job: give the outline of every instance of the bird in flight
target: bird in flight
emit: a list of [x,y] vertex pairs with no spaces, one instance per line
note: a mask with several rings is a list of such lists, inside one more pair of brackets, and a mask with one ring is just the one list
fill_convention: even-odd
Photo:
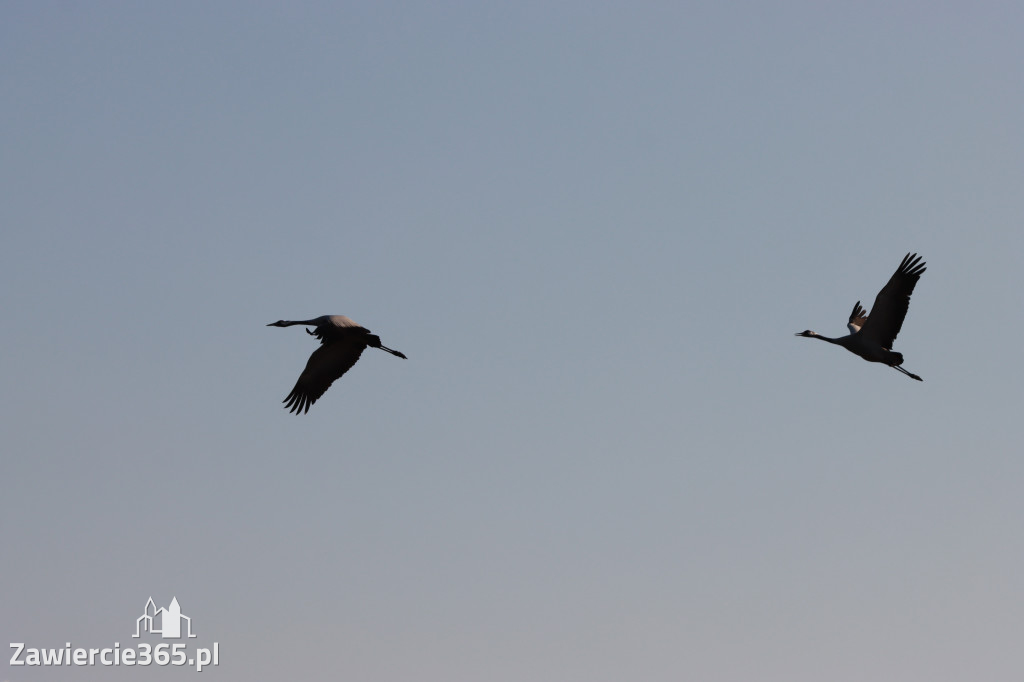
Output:
[[891,350],[893,343],[901,329],[908,310],[911,295],[921,275],[927,269],[919,256],[907,253],[896,271],[877,295],[870,316],[861,306],[860,301],[855,305],[849,318],[848,327],[851,334],[838,338],[828,338],[810,330],[795,334],[802,337],[817,338],[842,347],[870,362],[883,363],[918,381],[923,381],[920,376],[907,371],[901,366],[904,360],[902,353]]
[[299,325],[315,328],[312,332],[307,328],[307,333],[318,338],[321,346],[311,354],[304,369],[291,392],[284,400],[285,408],[296,414],[308,412],[310,406],[318,400],[334,382],[346,373],[356,362],[366,347],[378,348],[403,359],[407,359],[403,353],[382,345],[379,337],[346,316],[338,315],[326,315],[312,319],[301,321],[290,321],[280,320],[266,326],[285,327]]

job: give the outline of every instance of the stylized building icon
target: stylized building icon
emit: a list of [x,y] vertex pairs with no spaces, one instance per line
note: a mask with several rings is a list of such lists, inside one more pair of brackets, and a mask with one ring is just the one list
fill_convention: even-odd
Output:
[[137,619],[136,631],[133,637],[138,638],[143,631],[153,634],[161,634],[162,638],[180,638],[182,630],[182,620],[186,623],[187,638],[196,638],[191,629],[191,619],[181,613],[180,607],[175,596],[167,608],[161,608],[157,609],[151,596],[144,607],[144,614]]

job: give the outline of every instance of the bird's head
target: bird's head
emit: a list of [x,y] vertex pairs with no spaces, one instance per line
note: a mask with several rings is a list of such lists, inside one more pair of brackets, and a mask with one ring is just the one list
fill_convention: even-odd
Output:
[[266,326],[271,326],[282,327],[287,326],[284,320],[279,320],[279,321],[267,324]]
[[805,330],[805,331],[795,334],[796,336],[805,337],[811,337],[818,336],[816,333],[810,330]]

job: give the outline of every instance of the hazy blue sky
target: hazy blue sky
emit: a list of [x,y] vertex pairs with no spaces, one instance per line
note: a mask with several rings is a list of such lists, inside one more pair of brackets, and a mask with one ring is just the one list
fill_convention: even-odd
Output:
[[[0,414],[0,645],[126,647],[148,596],[164,607],[176,596],[198,635],[189,647],[219,643],[220,665],[202,672],[213,679],[417,682],[1020,680],[1024,674],[1024,504],[1022,314],[1024,231],[1024,8],[1012,2],[51,3],[0,3]],[[924,384],[794,333],[807,328],[838,337],[856,300],[869,304],[908,250],[928,261],[896,347]],[[406,362],[372,350],[303,417],[290,416],[280,405],[316,344],[299,328],[266,328],[268,321],[345,313],[409,356]],[[0,680],[184,679],[196,673],[172,668],[29,668],[4,665]]]

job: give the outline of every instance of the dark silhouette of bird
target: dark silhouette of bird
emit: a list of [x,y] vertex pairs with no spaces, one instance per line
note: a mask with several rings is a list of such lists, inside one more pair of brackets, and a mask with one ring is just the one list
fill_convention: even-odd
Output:
[[829,338],[808,330],[795,335],[804,337],[817,338],[842,347],[870,362],[883,363],[918,381],[923,381],[920,376],[907,371],[901,366],[904,360],[902,353],[891,350],[892,345],[901,329],[908,310],[911,295],[921,275],[927,269],[919,256],[908,253],[888,282],[877,295],[870,316],[861,306],[860,301],[855,305],[849,319],[848,326],[851,334],[838,338]]
[[291,392],[284,400],[285,408],[296,414],[308,412],[310,406],[318,400],[334,382],[346,373],[357,361],[366,347],[378,348],[403,359],[407,359],[403,353],[382,345],[379,337],[346,316],[338,315],[325,315],[311,320],[291,321],[280,320],[266,326],[285,327],[299,325],[315,328],[312,332],[307,328],[307,333],[318,338],[321,344],[311,355]]

